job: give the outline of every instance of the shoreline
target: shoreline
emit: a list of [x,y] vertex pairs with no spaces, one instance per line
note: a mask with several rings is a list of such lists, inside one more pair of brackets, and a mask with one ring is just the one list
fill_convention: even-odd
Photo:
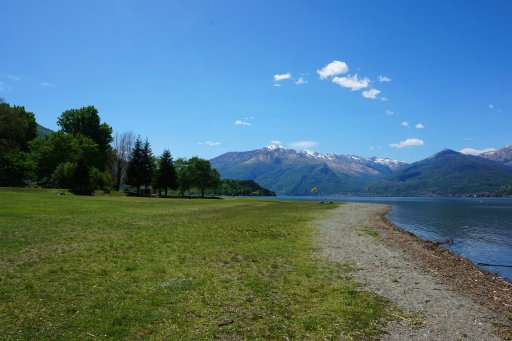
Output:
[[376,227],[387,231],[388,235],[383,240],[407,253],[424,270],[439,279],[445,284],[465,295],[470,295],[476,302],[501,313],[512,315],[512,284],[505,279],[497,276],[485,269],[479,267],[468,259],[462,256],[454,254],[449,250],[438,245],[434,242],[422,239],[411,232],[405,230],[394,224],[386,215],[393,209],[391,205],[385,205],[388,207],[386,211],[379,214],[380,223]]
[[455,255],[432,242],[425,241],[414,235],[395,226],[385,215],[392,209],[390,205],[351,202],[341,204],[316,221],[319,247],[322,253],[328,260],[351,265],[354,269],[351,275],[360,285],[362,290],[368,291],[383,297],[403,313],[394,320],[390,321],[384,331],[383,339],[388,340],[512,340],[512,285],[475,265],[465,258]]

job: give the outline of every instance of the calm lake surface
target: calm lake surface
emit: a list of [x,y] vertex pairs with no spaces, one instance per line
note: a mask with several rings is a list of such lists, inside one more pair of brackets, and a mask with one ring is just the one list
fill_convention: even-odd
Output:
[[[409,231],[426,240],[441,241],[451,238],[453,242],[452,246],[442,245],[455,253],[463,256],[476,263],[480,263],[504,265],[512,266],[512,199],[490,198],[461,199],[457,198],[398,198],[380,197],[376,198],[354,197],[328,197],[327,200],[342,202],[380,203],[392,205],[393,209],[387,216],[394,224],[405,230]],[[490,271],[495,272],[512,283],[512,267],[480,266]],[[297,200],[320,201],[322,197],[289,197],[282,196],[273,198],[280,200]]]

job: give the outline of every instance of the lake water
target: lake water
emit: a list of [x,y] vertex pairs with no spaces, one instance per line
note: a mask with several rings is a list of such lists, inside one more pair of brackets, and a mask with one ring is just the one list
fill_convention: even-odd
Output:
[[[382,197],[376,198],[354,197],[330,197],[326,199],[338,202],[347,202],[380,203],[392,205],[393,209],[387,216],[394,224],[405,230],[409,231],[426,240],[439,241],[450,239],[454,242],[451,246],[443,245],[454,253],[464,256],[477,264],[480,263],[512,266],[512,199],[490,198],[461,199],[457,198],[396,198]],[[480,266],[490,271],[495,272],[512,283],[512,267],[498,266]],[[277,199],[319,201],[319,197],[273,197]]]

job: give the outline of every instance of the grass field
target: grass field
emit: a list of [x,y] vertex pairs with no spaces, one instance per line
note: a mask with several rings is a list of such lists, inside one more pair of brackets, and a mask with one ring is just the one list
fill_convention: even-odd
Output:
[[56,191],[22,192],[0,191],[0,339],[219,339],[368,339],[376,336],[387,317],[387,303],[377,296],[359,290],[349,276],[350,266],[329,263],[321,258],[315,245],[315,231],[310,222],[330,206],[308,203],[239,199],[205,200],[103,197],[56,196]]

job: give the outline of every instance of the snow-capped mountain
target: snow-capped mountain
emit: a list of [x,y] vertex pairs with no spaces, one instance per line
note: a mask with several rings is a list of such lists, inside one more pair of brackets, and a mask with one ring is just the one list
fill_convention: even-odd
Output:
[[348,155],[328,153],[324,154],[309,150],[301,150],[287,149],[279,145],[271,145],[260,149],[244,152],[232,152],[221,155],[211,160],[212,165],[220,172],[223,178],[247,179],[254,180],[261,185],[274,191],[279,194],[290,195],[310,195],[312,187],[317,187],[320,194],[347,194],[358,193],[366,185],[407,166],[407,163],[385,158],[369,158],[352,155]]
[[485,152],[481,154],[479,154],[479,156],[487,159],[500,162],[508,166],[512,166],[512,145],[508,145],[500,149],[493,151]]

